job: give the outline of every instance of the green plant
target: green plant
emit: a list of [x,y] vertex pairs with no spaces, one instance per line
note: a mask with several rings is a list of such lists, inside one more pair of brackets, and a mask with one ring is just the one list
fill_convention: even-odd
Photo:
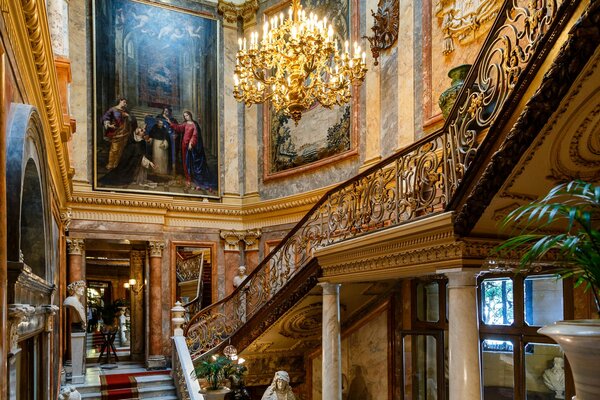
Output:
[[524,251],[520,259],[520,268],[527,268],[532,262],[541,260],[551,251],[556,252],[562,265],[557,272],[562,278],[573,277],[577,285],[584,283],[587,289],[591,289],[600,315],[600,232],[597,225],[600,220],[600,186],[582,181],[572,181],[555,187],[544,197],[514,210],[503,220],[502,227],[512,226],[519,234],[507,240],[496,248],[496,252]]
[[206,379],[209,384],[209,389],[213,390],[217,390],[221,387],[220,382],[228,377],[224,374],[232,363],[232,360],[225,356],[221,355],[213,355],[211,356],[202,358],[200,362],[196,365],[195,372],[197,377]]

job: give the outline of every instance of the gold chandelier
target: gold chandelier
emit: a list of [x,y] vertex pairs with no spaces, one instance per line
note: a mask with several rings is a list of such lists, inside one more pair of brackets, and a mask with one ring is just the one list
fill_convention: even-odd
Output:
[[283,14],[272,18],[264,24],[262,41],[256,32],[252,33],[248,46],[245,38],[239,40],[239,45],[234,76],[234,98],[249,105],[271,101],[275,110],[291,117],[297,125],[304,111],[309,108],[316,102],[327,108],[348,103],[351,97],[352,85],[363,81],[367,70],[365,60],[365,55],[355,41],[353,54],[350,55],[348,41],[345,42],[344,52],[340,54],[334,35],[332,26],[327,24],[327,19],[318,20],[317,16],[312,13],[307,16],[300,4],[300,0],[292,0],[292,6],[286,19]]

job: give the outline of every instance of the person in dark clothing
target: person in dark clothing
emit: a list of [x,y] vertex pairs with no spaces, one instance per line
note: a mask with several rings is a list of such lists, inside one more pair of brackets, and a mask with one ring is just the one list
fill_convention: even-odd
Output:
[[134,183],[142,185],[146,183],[147,172],[148,168],[155,168],[154,163],[146,157],[147,151],[147,146],[152,140],[149,136],[144,134],[144,130],[138,127],[128,140],[121,157],[120,161],[116,167],[101,178],[99,182],[103,185],[128,185]]
[[169,135],[167,127],[162,119],[156,119],[156,124],[151,128],[149,135],[152,140],[152,158],[156,167],[155,170],[156,173],[164,175],[168,174],[169,154]]

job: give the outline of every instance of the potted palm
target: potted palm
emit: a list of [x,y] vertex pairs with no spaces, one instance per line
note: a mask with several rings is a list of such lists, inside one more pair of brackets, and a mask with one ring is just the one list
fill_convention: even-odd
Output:
[[[520,261],[521,268],[526,268],[536,261],[543,259],[550,252],[556,253],[561,266],[557,272],[561,277],[573,277],[577,285],[584,284],[592,293],[600,316],[600,232],[598,228],[600,220],[600,185],[578,181],[572,181],[555,187],[544,197],[514,210],[503,221],[503,227],[511,226],[518,230],[519,234],[507,240],[495,249],[499,252],[518,250],[523,252]],[[578,400],[600,399],[600,380],[595,369],[600,363],[600,320],[560,321],[540,329],[539,332],[551,337],[560,345],[567,356],[572,368],[577,396]]]
[[231,359],[223,355],[213,355],[202,358],[195,368],[195,373],[198,378],[205,379],[208,384],[208,386],[203,387],[201,391],[205,399],[212,400],[222,399],[230,390],[223,384],[227,377],[226,374],[228,368],[232,363]]

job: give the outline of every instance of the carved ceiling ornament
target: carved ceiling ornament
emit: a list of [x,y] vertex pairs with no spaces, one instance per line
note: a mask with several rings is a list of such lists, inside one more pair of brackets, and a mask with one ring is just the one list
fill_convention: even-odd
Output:
[[296,311],[291,315],[285,317],[280,326],[279,333],[283,336],[294,339],[301,339],[318,338],[322,329],[322,302],[313,303]]
[[434,13],[438,17],[443,36],[443,54],[450,54],[455,50],[454,41],[456,40],[460,43],[467,43],[486,33],[487,30],[482,28],[486,23],[494,20],[498,14],[499,10],[503,4],[503,0],[439,0],[435,7]]
[[259,7],[259,3],[258,0],[248,0],[241,4],[219,0],[217,8],[219,13],[222,14],[226,22],[231,23],[231,24],[236,23],[238,18],[243,18],[244,23],[248,23],[254,18]]
[[391,48],[396,42],[399,34],[399,0],[379,0],[377,12],[371,11],[374,20],[374,24],[371,29],[374,35],[364,37],[369,41],[374,61],[374,65],[378,65],[378,59],[381,51]]

